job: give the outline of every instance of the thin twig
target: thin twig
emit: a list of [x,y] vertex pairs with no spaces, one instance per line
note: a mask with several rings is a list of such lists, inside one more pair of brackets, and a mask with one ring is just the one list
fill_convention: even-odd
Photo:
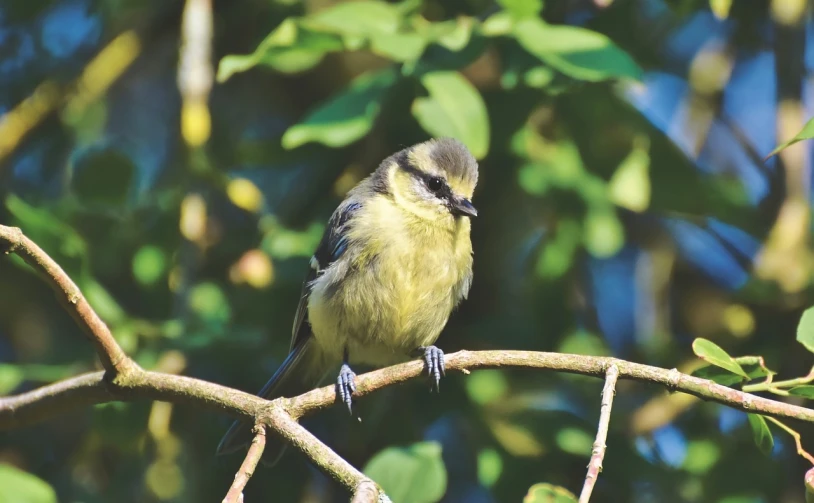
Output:
[[814,456],[813,456],[803,448],[801,440],[801,435],[795,430],[789,427],[782,422],[776,419],[777,418],[767,417],[767,419],[782,429],[794,438],[798,454],[807,460],[814,466]]
[[235,479],[222,503],[239,503],[242,499],[243,490],[254,472],[262,456],[266,443],[266,434],[265,427],[261,424],[256,424],[253,430],[254,437],[243,462],[235,476]]
[[107,326],[99,317],[87,301],[77,286],[57,263],[35,243],[25,236],[19,228],[8,227],[0,225],[0,247],[6,254],[15,253],[39,273],[54,290],[67,311],[75,320],[95,346],[103,368],[112,374],[130,371],[138,366],[126,354],[115,340]]
[[595,441],[593,445],[592,454],[588,467],[588,470],[582,492],[579,499],[579,503],[588,503],[599,474],[602,470],[602,465],[606,450],[606,444],[616,383],[619,376],[619,368],[615,365],[611,365],[607,370],[602,395],[599,424]]

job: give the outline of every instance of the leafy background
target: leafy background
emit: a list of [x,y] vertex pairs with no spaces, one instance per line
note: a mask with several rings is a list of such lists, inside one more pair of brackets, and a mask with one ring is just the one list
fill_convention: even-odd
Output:
[[[145,367],[190,375],[254,392],[284,358],[300,283],[328,216],[346,192],[391,152],[435,135],[455,136],[465,142],[482,163],[473,234],[477,276],[469,300],[454,314],[439,343],[443,349],[521,349],[609,355],[689,372],[703,364],[693,353],[693,340],[702,336],[734,355],[761,355],[783,378],[806,375],[813,359],[795,340],[795,326],[812,299],[810,232],[810,145],[804,141],[764,161],[775,145],[796,135],[811,114],[811,16],[804,0],[751,1],[569,0],[407,0],[401,3],[276,0],[213,1],[211,94],[188,83],[206,82],[207,68],[195,78],[179,57],[184,2],[153,0],[3,1],[0,9],[0,223],[20,226],[72,275],[124,347]],[[309,428],[346,458],[385,484],[396,502],[477,502],[563,499],[581,486],[599,411],[599,380],[529,371],[485,371],[445,378],[440,398],[418,382],[387,390],[358,403],[361,423],[334,409],[305,422]],[[27,429],[0,433],[0,501],[220,501],[240,461],[212,455],[229,418],[161,402],[99,405]],[[751,503],[802,502],[806,466],[789,436],[764,423],[753,424],[761,449],[756,448],[747,415],[649,386],[622,381],[618,389],[605,466],[595,493],[595,501]],[[43,284],[15,258],[0,263],[0,395],[24,391],[94,367],[92,350]],[[246,501],[345,501],[348,495],[291,452],[275,469],[261,469],[247,487]],[[730,361],[702,342],[702,354]],[[813,432],[800,426],[805,446]]]

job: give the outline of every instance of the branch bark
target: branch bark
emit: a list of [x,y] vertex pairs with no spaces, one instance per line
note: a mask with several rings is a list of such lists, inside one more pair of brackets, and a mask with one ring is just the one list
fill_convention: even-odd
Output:
[[[64,271],[42,250],[18,229],[0,225],[0,250],[18,254],[54,288],[64,305],[93,342],[105,371],[84,374],[19,395],[0,398],[0,430],[31,425],[77,407],[112,401],[146,399],[190,404],[226,413],[266,427],[268,434],[281,435],[320,469],[356,495],[356,501],[370,501],[371,488],[375,488],[375,501],[384,495],[381,488],[296,422],[299,418],[326,408],[336,401],[335,387],[328,386],[310,391],[294,398],[279,398],[271,401],[234,389],[192,378],[143,370],[125,354],[108,329]],[[814,410],[753,395],[679,372],[606,357],[523,351],[462,351],[446,356],[446,370],[468,374],[470,370],[493,368],[518,368],[543,369],[605,378],[609,369],[617,369],[619,378],[655,384],[744,411],[774,417],[814,422]],[[380,389],[422,376],[425,365],[420,361],[412,361],[357,376],[354,396],[360,398]],[[606,386],[612,389],[617,376],[607,375]],[[603,403],[613,395],[605,392]],[[610,412],[610,402],[602,411]]]
[[600,416],[596,439],[593,445],[591,458],[588,466],[588,470],[582,492],[579,499],[579,503],[589,503],[592,492],[601,471],[606,449],[606,444],[616,383],[619,375],[619,371],[617,365],[611,365],[606,372],[605,383],[602,393],[602,398],[600,410]]
[[256,424],[253,432],[255,435],[244,459],[235,477],[234,481],[222,503],[242,503],[243,499],[243,490],[254,472],[262,456],[266,443],[266,434],[265,427],[261,424]]

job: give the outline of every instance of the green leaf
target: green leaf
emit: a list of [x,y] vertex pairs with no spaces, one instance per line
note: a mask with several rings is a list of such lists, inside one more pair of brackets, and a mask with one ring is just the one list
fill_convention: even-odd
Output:
[[576,456],[585,457],[590,457],[594,440],[593,435],[581,429],[568,427],[564,428],[557,432],[556,437],[556,442],[559,448],[566,452]]
[[608,189],[611,200],[618,205],[635,212],[643,212],[648,208],[650,201],[651,189],[649,173],[650,162],[649,149],[649,140],[646,136],[636,139],[628,156],[621,162],[608,183]]
[[697,440],[689,443],[687,447],[687,453],[684,459],[682,467],[688,472],[699,475],[706,473],[714,467],[721,457],[721,449],[716,442],[709,440]]
[[335,35],[315,31],[304,28],[292,17],[285,20],[260,43],[253,53],[246,55],[229,55],[221,59],[217,75],[217,80],[222,83],[236,73],[247,71],[257,65],[262,64],[286,73],[294,73],[304,71],[319,63],[326,53],[342,50],[344,47],[341,39]]
[[754,440],[759,449],[763,454],[768,455],[772,452],[774,445],[773,437],[764,417],[756,414],[748,414],[749,423],[752,430]]
[[724,386],[730,386],[742,382],[743,378],[724,369],[713,365],[707,365],[694,370],[691,375],[703,379],[707,379]]
[[162,278],[167,269],[167,258],[161,248],[151,245],[145,245],[139,249],[133,257],[132,268],[134,276],[138,282],[144,285],[154,285],[158,280]]
[[617,47],[611,40],[604,35],[584,28],[569,26],[556,26],[547,24],[541,20],[528,18],[515,23],[513,34],[522,47],[553,68],[575,79],[589,81],[600,81],[615,78],[624,78],[639,79],[642,73],[641,69],[626,52]]
[[584,230],[583,239],[586,249],[594,256],[600,258],[605,258],[613,256],[623,247],[625,239],[624,229],[615,212],[611,209],[594,209],[589,211],[584,220]]
[[544,483],[539,483],[532,486],[523,500],[523,503],[576,503],[577,499],[575,495],[566,489],[555,485]]
[[487,487],[492,487],[499,479],[503,471],[503,461],[499,452],[494,449],[484,449],[478,453],[477,462],[477,467],[478,479],[481,484]]
[[283,136],[282,145],[287,149],[292,149],[309,142],[317,142],[333,147],[340,147],[351,143],[361,138],[370,131],[380,111],[382,102],[396,79],[396,73],[391,69],[374,72],[369,72],[358,77],[342,92],[308,114],[304,120],[288,129]]
[[732,0],[709,0],[710,9],[716,18],[723,20],[727,18],[729,14],[732,4]]
[[436,137],[450,137],[458,139],[465,144],[476,158],[481,159],[486,156],[489,149],[489,119],[484,101],[477,89],[457,71],[436,71],[423,74],[420,80],[429,93],[428,98],[416,98],[412,107],[412,113],[427,132]]
[[363,472],[379,484],[393,501],[397,503],[433,503],[439,501],[443,496],[446,490],[447,480],[447,474],[441,455],[441,446],[435,442],[421,442],[406,448],[391,447],[384,450],[375,455],[368,463]]
[[810,352],[814,352],[814,306],[804,311],[804,312],[798,325],[797,330],[797,335],[796,339]]
[[714,343],[706,339],[700,338],[696,338],[692,345],[694,353],[700,358],[711,364],[722,368],[732,373],[748,379],[749,377],[740,365],[720,347]]
[[[725,386],[729,386],[743,382],[743,378],[724,369],[713,365],[706,365],[695,370],[691,375],[704,379],[708,379]],[[746,373],[749,380],[768,377],[766,376],[776,374],[777,373],[760,366],[760,357],[748,356],[742,356],[734,359]]]
[[415,61],[423,54],[427,41],[422,37],[416,33],[382,33],[371,36],[371,50],[375,53],[399,62],[404,62]]
[[808,121],[797,135],[790,140],[779,145],[766,156],[766,159],[775,155],[784,149],[801,141],[814,138],[814,117]]
[[466,389],[471,399],[479,405],[484,405],[497,400],[506,395],[509,388],[509,384],[503,372],[495,369],[479,371],[474,373],[466,379]]
[[360,0],[339,3],[334,6],[318,12],[303,20],[309,28],[345,35],[369,35],[379,33],[395,33],[401,21],[401,14],[397,6],[379,1]]
[[0,395],[5,395],[11,393],[24,379],[24,374],[20,366],[11,364],[0,364]]
[[509,35],[513,30],[515,21],[511,15],[505,11],[501,11],[494,14],[487,18],[480,26],[480,32],[487,37],[493,37]]
[[543,0],[498,0],[498,3],[507,11],[517,18],[535,17],[539,14],[543,7]]
[[788,390],[791,395],[795,396],[806,397],[804,398],[814,399],[814,385],[803,385],[801,386],[797,386],[792,388]]
[[6,464],[0,464],[0,501],[4,502],[27,503],[57,503],[57,498],[56,493],[50,485],[36,476]]

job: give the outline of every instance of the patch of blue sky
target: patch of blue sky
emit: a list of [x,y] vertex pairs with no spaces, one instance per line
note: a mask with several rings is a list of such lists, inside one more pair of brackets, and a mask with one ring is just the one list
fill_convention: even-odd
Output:
[[617,255],[605,259],[590,258],[588,262],[588,271],[590,275],[591,297],[593,301],[600,330],[604,335],[614,353],[620,355],[627,346],[634,341],[636,330],[636,298],[638,294],[635,283],[636,261],[640,251],[628,244]]
[[775,147],[776,123],[776,80],[774,56],[771,51],[761,51],[751,55],[742,54],[737,61],[723,95],[723,112],[735,122],[761,155],[765,156]]
[[667,60],[679,64],[687,69],[693,59],[702,48],[716,39],[722,41],[729,37],[734,27],[731,22],[718,20],[710,11],[700,10],[689,18],[684,24],[674,31],[665,43],[662,51]]
[[92,46],[98,42],[102,28],[99,16],[90,12],[88,2],[79,0],[63,2],[57,4],[44,15],[41,20],[41,41],[44,48],[48,51],[50,55],[58,59],[69,58],[82,48]]
[[[679,218],[665,217],[660,219],[671,234],[682,258],[719,285],[730,290],[738,289],[745,284],[749,277],[749,273],[717,236],[691,222]],[[735,235],[735,231],[730,231],[727,235]]]
[[678,428],[672,425],[668,425],[655,430],[652,434],[655,449],[658,458],[664,463],[674,468],[678,468],[683,464],[687,454],[688,442],[682,431]]

